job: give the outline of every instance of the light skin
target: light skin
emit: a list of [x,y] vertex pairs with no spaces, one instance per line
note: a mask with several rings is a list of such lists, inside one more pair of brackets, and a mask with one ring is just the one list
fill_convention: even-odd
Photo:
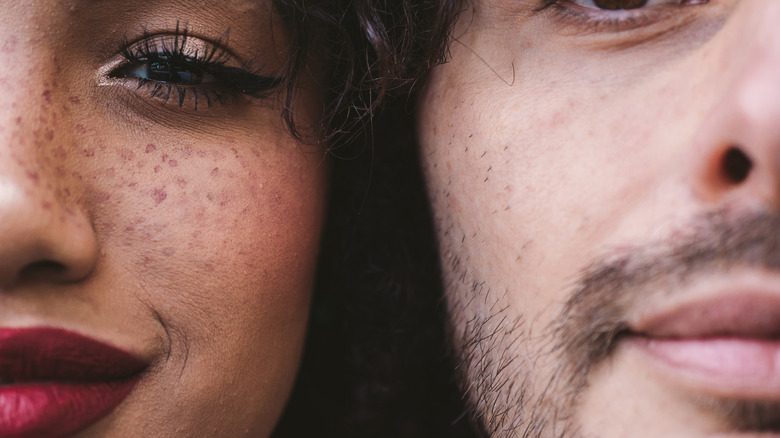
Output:
[[[328,172],[324,147],[303,145],[291,138],[282,121],[280,104],[274,91],[255,97],[232,90],[212,77],[197,86],[187,83],[181,107],[175,87],[169,100],[151,94],[155,83],[137,87],[147,67],[129,68],[122,47],[137,47],[153,36],[164,39],[153,48],[169,47],[185,27],[190,36],[184,51],[217,46],[226,66],[246,67],[250,73],[271,76],[279,73],[288,39],[281,21],[266,1],[194,2],[185,1],[101,2],[49,0],[4,4],[0,17],[0,230],[0,324],[3,328],[51,326],[76,332],[130,352],[150,364],[132,393],[109,415],[76,435],[80,437],[166,436],[269,437],[290,393],[302,349],[323,218]],[[299,93],[299,103],[319,99],[312,89]],[[196,88],[201,92],[196,110],[194,98]],[[310,123],[300,110],[298,122]]]
[[[651,437],[748,436],[778,431],[780,384],[776,369],[780,284],[778,273],[779,128],[780,4],[772,0],[647,1],[563,1],[543,9],[538,1],[474,0],[466,3],[455,27],[449,62],[432,70],[418,106],[420,152],[437,227],[453,343],[463,384],[480,427],[491,437]],[[629,11],[605,10],[611,5],[636,8]]]

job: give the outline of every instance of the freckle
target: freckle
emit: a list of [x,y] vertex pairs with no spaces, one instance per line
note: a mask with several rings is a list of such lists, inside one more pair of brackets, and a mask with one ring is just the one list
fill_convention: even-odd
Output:
[[172,160],[174,159],[170,160],[169,161],[168,163],[170,167],[177,167],[178,163],[177,160]]
[[46,103],[51,103],[51,90],[44,90],[42,94],[41,94],[44,98],[46,101]]
[[122,160],[125,162],[133,160],[135,157],[135,155],[132,150],[126,148],[119,150],[119,154]]
[[150,153],[156,150],[156,146],[155,145],[150,143],[151,144],[147,144],[145,150],[146,153]]
[[3,42],[2,48],[2,52],[5,53],[12,53],[16,50],[18,42],[18,41],[17,37],[13,36],[12,36]]
[[99,191],[101,192],[97,192],[93,195],[93,199],[99,203],[103,203],[109,201],[111,198],[111,193],[107,192]]
[[211,172],[211,176],[214,177],[218,176],[219,174],[219,168],[215,167]]
[[79,105],[81,102],[78,96],[72,96],[69,98],[69,102],[74,105]]
[[163,255],[168,256],[173,256],[175,253],[175,249],[171,247],[167,247],[162,250]]
[[155,166],[154,171],[155,173],[159,173],[162,168],[162,167],[158,165],[159,166]]
[[167,198],[167,194],[165,191],[165,187],[158,189],[154,189],[152,192],[152,198],[155,202],[156,205],[158,205],[162,202]]
[[44,134],[44,138],[48,141],[52,141],[54,138],[54,131],[50,129],[47,129]]

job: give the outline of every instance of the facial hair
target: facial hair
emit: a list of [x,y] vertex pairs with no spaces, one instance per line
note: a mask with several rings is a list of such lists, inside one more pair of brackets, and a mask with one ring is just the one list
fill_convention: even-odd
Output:
[[[595,366],[610,358],[628,329],[627,315],[647,302],[663,300],[684,290],[686,285],[712,274],[721,274],[739,268],[759,269],[780,274],[780,215],[773,212],[760,212],[739,216],[724,211],[704,215],[663,240],[612,251],[583,268],[568,293],[568,298],[555,319],[537,336],[526,330],[531,316],[509,311],[508,305],[485,282],[471,281],[467,302],[448,293],[447,307],[450,313],[450,330],[457,373],[471,409],[473,420],[480,436],[493,438],[580,437],[583,433],[574,418],[580,396],[588,388],[588,378]],[[780,403],[755,400],[730,400],[699,396],[691,401],[702,411],[721,420],[729,430],[748,432],[780,431]],[[455,259],[450,267],[462,283],[470,277]]]

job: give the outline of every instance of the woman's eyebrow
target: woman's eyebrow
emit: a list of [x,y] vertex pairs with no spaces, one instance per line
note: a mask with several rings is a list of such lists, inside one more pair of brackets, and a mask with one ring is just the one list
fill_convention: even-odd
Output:
[[[144,9],[155,4],[164,4],[179,7],[183,7],[197,9],[218,8],[222,10],[233,10],[237,12],[245,11],[248,8],[254,8],[260,6],[271,8],[272,4],[272,0],[227,0],[223,1],[215,0],[198,1],[188,0],[135,0],[130,8]],[[71,0],[70,5],[71,12],[81,10],[86,7],[103,6],[122,6],[124,10],[128,8],[128,2],[125,0]]]

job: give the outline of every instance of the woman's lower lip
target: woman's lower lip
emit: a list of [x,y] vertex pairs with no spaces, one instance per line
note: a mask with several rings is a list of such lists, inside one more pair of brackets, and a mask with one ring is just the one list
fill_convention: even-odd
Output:
[[141,377],[148,363],[123,350],[100,341],[74,332],[52,327],[32,327],[28,328],[0,328],[0,438],[57,438],[66,437],[86,428],[107,415],[127,397]]
[[64,438],[86,428],[108,414],[127,397],[138,381],[138,377],[126,380],[109,382],[74,382],[17,383],[0,385],[0,436],[7,438]]
[[639,337],[631,337],[627,340],[630,345],[638,348],[661,367],[663,371],[681,384],[715,396],[772,399],[780,399],[780,341],[763,339],[731,337],[724,337],[693,339],[658,339]]

